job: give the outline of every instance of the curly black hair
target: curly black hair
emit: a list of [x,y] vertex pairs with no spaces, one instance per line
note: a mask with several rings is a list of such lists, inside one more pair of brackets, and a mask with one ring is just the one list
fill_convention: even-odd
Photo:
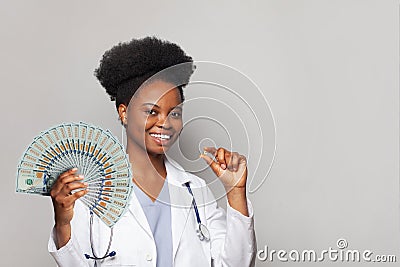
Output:
[[168,41],[153,37],[147,37],[140,39],[133,39],[129,42],[119,43],[103,54],[99,67],[93,72],[112,100],[116,102],[116,109],[121,104],[128,105],[130,100],[139,87],[147,80],[155,74],[163,70],[181,63],[190,63],[179,66],[179,72],[175,71],[173,75],[164,75],[160,77],[165,81],[174,84],[179,89],[182,102],[184,101],[183,91],[182,88],[187,85],[194,70],[193,60],[177,45]]

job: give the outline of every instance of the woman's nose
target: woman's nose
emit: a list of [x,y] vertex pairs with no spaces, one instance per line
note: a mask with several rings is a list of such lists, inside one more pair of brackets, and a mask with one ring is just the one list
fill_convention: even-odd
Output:
[[171,128],[170,118],[169,114],[160,114],[157,124],[158,127],[162,128],[167,129]]

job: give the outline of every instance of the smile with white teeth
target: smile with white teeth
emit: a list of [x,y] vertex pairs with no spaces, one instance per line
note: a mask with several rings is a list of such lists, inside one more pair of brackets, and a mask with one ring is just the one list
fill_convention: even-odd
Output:
[[172,137],[170,135],[158,134],[149,134],[153,137],[158,138],[164,140],[168,140]]

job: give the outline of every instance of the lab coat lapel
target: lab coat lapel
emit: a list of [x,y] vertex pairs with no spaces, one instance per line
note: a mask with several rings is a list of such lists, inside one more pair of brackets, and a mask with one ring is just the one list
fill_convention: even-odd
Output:
[[129,207],[128,206],[129,211],[133,216],[139,224],[152,239],[154,239],[152,232],[147,220],[146,215],[145,215],[140,203],[135,194],[133,188],[132,190],[132,194]]
[[175,258],[183,232],[185,229],[191,207],[192,202],[193,198],[189,192],[184,184],[190,181],[189,175],[175,162],[169,159],[165,163],[167,170],[167,174],[171,205],[171,225],[172,229],[173,251],[173,259]]

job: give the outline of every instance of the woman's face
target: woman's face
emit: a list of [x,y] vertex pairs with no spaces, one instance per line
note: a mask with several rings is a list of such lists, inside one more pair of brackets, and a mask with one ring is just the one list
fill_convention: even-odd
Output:
[[127,125],[126,129],[127,133],[128,145],[134,145],[146,150],[148,154],[156,155],[161,154],[168,150],[177,139],[182,129],[182,102],[179,91],[173,84],[160,80],[156,80],[140,88],[132,98],[127,109],[126,117]]

